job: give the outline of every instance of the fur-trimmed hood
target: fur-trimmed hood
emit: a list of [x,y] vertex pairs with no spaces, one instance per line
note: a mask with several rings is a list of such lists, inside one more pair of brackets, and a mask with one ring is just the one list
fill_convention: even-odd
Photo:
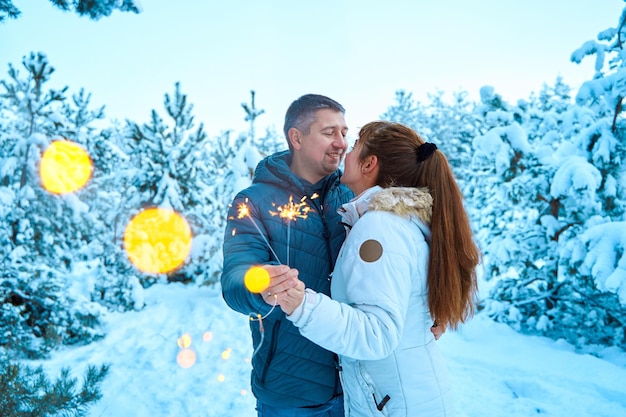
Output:
[[402,187],[393,187],[383,188],[379,186],[375,186],[366,190],[349,202],[343,205],[338,211],[342,217],[343,223],[350,228],[362,215],[371,210],[382,211],[388,211],[403,217],[407,217],[416,216],[425,225],[429,227],[431,222],[432,214],[432,206],[433,202],[432,197],[426,188]]
[[433,201],[432,197],[426,188],[396,187],[382,188],[380,191],[372,195],[369,204],[369,210],[389,211],[404,217],[415,215],[419,217],[421,221],[430,226],[432,215],[432,207]]

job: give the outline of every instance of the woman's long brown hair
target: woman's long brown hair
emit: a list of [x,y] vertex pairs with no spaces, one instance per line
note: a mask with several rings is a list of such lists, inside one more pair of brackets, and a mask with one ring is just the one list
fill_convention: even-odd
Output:
[[417,163],[417,148],[425,142],[415,131],[401,124],[389,122],[379,121],[368,123],[360,129],[358,141],[362,146],[359,158],[363,160],[370,155],[376,155],[379,165],[379,172],[376,184],[385,187],[427,187],[433,199],[433,209],[430,227],[432,236],[427,278],[429,307],[431,315],[437,324],[455,329],[463,322],[474,314],[477,291],[476,268],[480,260],[480,252],[474,241],[471,226],[464,205],[462,195],[447,159],[441,151],[436,150],[429,158]]

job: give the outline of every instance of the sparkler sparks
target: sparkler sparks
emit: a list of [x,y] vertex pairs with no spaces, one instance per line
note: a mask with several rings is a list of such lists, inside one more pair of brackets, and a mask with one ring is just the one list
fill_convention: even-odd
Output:
[[271,215],[275,216],[277,215],[281,218],[287,219],[290,221],[294,221],[298,218],[306,219],[311,209],[306,202],[307,197],[305,196],[301,198],[300,203],[293,203],[293,196],[289,196],[289,203],[282,206],[277,207],[277,211],[269,211]]
[[[303,196],[298,204],[293,202],[293,196],[290,196],[287,204],[280,206],[278,206],[276,211],[269,210],[269,213],[273,216],[278,216],[283,219],[287,219],[287,266],[290,262],[290,229],[291,221],[295,221],[299,218],[304,219],[308,218],[308,214],[311,210],[310,206],[307,205],[306,201],[307,197]],[[315,198],[318,196],[316,192],[311,198]],[[277,206],[274,203],[273,206]]]

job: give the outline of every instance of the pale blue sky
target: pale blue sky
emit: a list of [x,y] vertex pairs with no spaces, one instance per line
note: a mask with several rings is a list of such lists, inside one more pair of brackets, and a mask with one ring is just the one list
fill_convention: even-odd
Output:
[[353,134],[365,123],[380,116],[394,101],[395,90],[404,89],[420,98],[438,89],[450,92],[462,89],[477,97],[480,86],[491,85],[510,103],[527,96],[560,75],[575,89],[593,75],[593,58],[578,65],[569,61],[571,53],[585,41],[595,39],[601,30],[616,26],[625,2],[618,0],[449,0],[427,1],[405,0],[322,0],[311,2],[292,0],[237,0],[217,2],[205,0],[141,0],[142,14],[117,13],[95,22],[54,8],[48,0],[14,0],[23,13],[20,18],[0,25],[0,78],[6,79],[9,62],[21,68],[21,58],[32,51],[43,51],[56,69],[51,86],[68,86],[73,93],[82,87],[92,94],[93,105],[106,105],[106,117],[146,121],[153,108],[163,115],[163,99],[177,80],[195,108],[194,114],[211,135],[229,129],[244,131],[247,127],[240,104],[249,100],[249,90],[256,89],[258,106],[267,112],[258,119],[260,128],[273,125],[280,133],[286,107],[298,96],[310,92],[328,95],[341,102],[347,109],[346,118]]

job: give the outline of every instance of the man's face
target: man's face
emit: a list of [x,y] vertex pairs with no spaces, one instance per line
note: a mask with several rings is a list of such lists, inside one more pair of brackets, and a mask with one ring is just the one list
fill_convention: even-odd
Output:
[[343,114],[329,109],[322,109],[315,112],[315,120],[310,126],[308,133],[300,132],[301,135],[299,145],[297,150],[300,163],[299,169],[302,177],[313,183],[318,181],[325,176],[334,172],[338,169],[347,148],[347,142],[345,137],[348,130]]

